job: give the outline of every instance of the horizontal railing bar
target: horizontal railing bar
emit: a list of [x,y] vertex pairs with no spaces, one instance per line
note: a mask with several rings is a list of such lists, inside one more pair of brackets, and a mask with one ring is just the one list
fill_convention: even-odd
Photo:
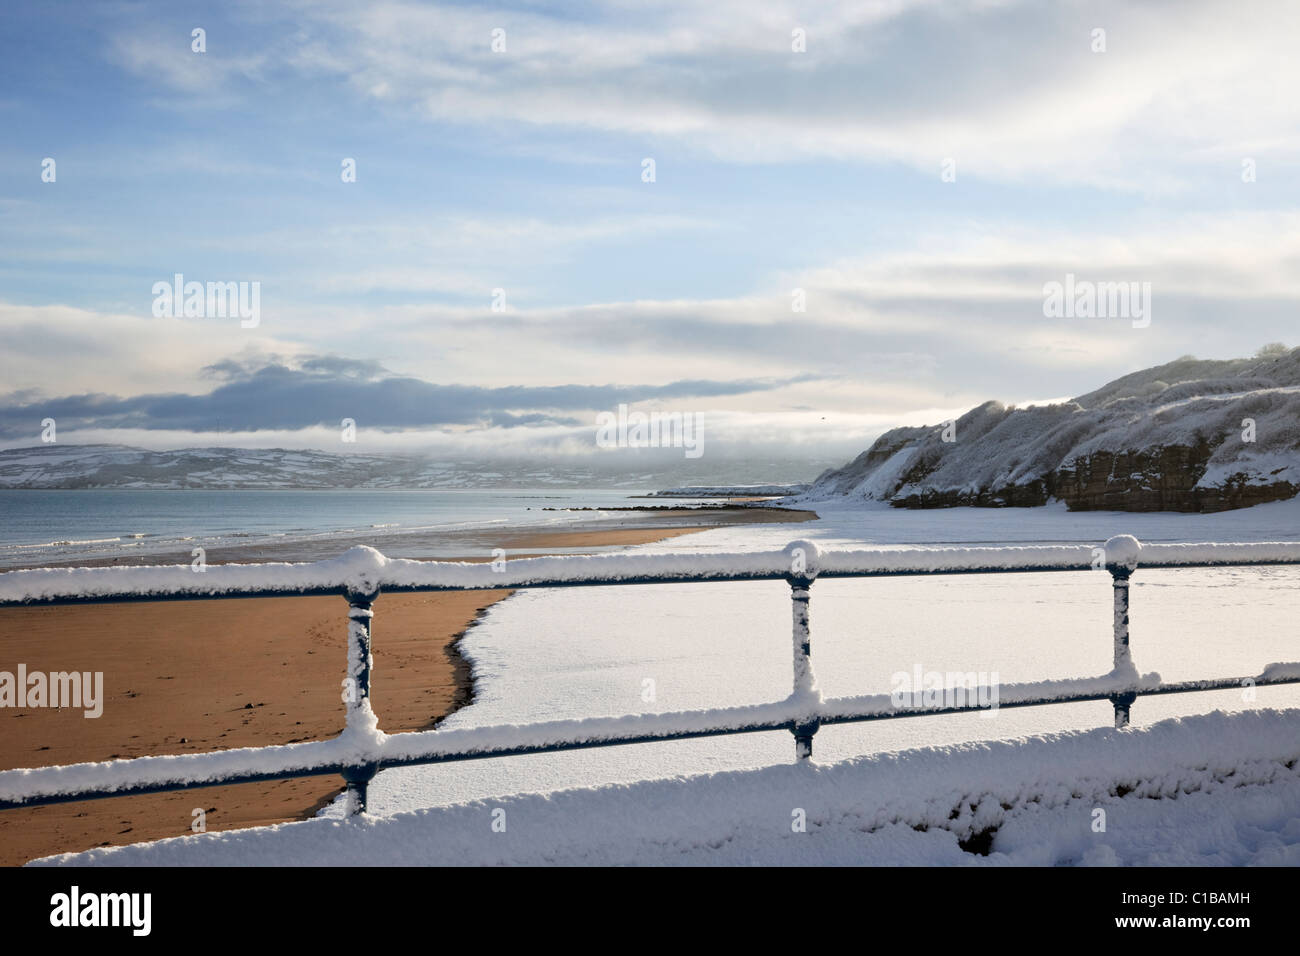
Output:
[[[545,744],[416,755],[399,759],[386,758],[377,762],[381,770],[385,768],[510,756],[518,756],[590,748],[687,739],[720,735],[791,730],[797,720],[781,720],[747,725],[586,740],[564,741]],[[1093,691],[999,702],[996,709],[1000,709],[1110,700],[1117,693],[1130,692],[1140,696],[1236,688],[1249,679],[1254,686],[1300,684],[1300,677],[1267,678],[1251,677],[1216,679],[1155,687],[1143,690],[1120,690]],[[948,707],[892,708],[888,710],[832,715],[817,714],[815,718],[820,725],[860,722],[874,720],[986,711],[991,708],[978,704]],[[824,706],[831,709],[837,701],[831,699]],[[972,688],[967,692],[974,693],[979,688]]]
[[[796,719],[777,719],[750,723],[627,735],[555,741],[529,745],[418,753],[394,757],[379,757],[371,763],[379,770],[491,758],[529,755],[753,733],[791,731],[797,722],[812,717],[822,726],[905,718],[991,711],[995,709],[979,704],[927,707],[902,707],[834,714],[836,705],[855,698],[826,700],[819,712]],[[79,801],[335,774],[342,775],[352,764],[331,764],[235,775],[218,779],[121,786],[115,789],[72,791],[13,800],[0,799],[0,810]],[[999,701],[995,710],[1112,700],[1117,694],[1130,693],[1140,697],[1263,686],[1300,684],[1300,676],[1277,677],[1253,676],[1234,678],[1217,678],[1136,688],[1117,688]],[[406,737],[438,734],[436,730],[389,736],[394,746],[402,746]],[[980,688],[961,688],[969,696],[974,696]]]
[[[1046,697],[1005,700],[999,700],[996,709],[976,703],[972,705],[906,708],[839,715],[824,715],[818,718],[821,725],[848,723],[874,720],[1010,709],[1014,708],[1111,700],[1117,695],[1131,693],[1138,697],[1229,689],[1241,689],[1247,680],[1252,682],[1250,686],[1272,686],[1288,684],[1300,684],[1300,677],[1263,678],[1250,677],[1246,678],[1229,678],[1194,681],[1137,689],[1124,689],[1060,694]],[[978,687],[965,691],[968,695],[976,692]]]
[[326,766],[259,772],[219,778],[181,782],[166,782],[124,786],[111,790],[77,791],[45,795],[25,800],[0,799],[0,810],[13,809],[119,797],[143,795],[283,780],[317,776],[342,775],[349,765],[336,764]]
[[533,755],[545,753],[659,742],[667,742],[739,734],[782,731],[789,731],[794,724],[793,720],[785,719],[746,724],[613,737],[602,737],[583,740],[556,741],[551,743],[497,748],[416,754],[394,758],[386,758],[379,761],[379,769],[383,769],[428,764],[453,762],[500,757]]
[[1162,561],[1151,561],[1141,560],[1137,566],[1138,570],[1246,567],[1289,566],[1300,564],[1300,558],[1263,558],[1255,560],[1219,560],[1194,562]]
[[[607,577],[564,580],[507,581],[459,584],[395,584],[381,581],[377,585],[379,593],[428,593],[441,592],[706,583],[788,580],[791,576],[788,571],[730,572],[683,575],[648,575],[633,577]],[[348,585],[341,583],[298,589],[248,589],[205,591],[174,591],[152,592],[123,591],[86,595],[44,595],[20,598],[0,598],[0,608],[23,607],[316,596],[336,596],[348,593]],[[1084,572],[1098,569],[1088,566],[1042,565],[1005,567],[995,566],[845,570],[823,569],[817,573],[816,580],[836,579],[1014,573]],[[1190,563],[1157,562],[1140,564],[1141,570],[1166,569],[1289,566],[1300,565],[1298,557],[1294,559],[1231,560]]]
[[[454,762],[503,756],[520,756],[642,743],[671,741],[727,735],[788,730],[794,724],[789,718],[772,721],[646,734],[558,741],[512,747],[415,754],[376,759],[372,763],[378,770],[437,763]],[[127,784],[111,790],[80,790],[36,795],[22,799],[0,799],[0,810],[85,800],[173,791],[311,776],[342,774],[350,765],[332,763],[284,770],[233,775],[197,781],[172,781],[135,785]],[[389,736],[399,742],[413,733]],[[419,733],[435,734],[436,730]]]
[[[379,584],[379,593],[423,593],[465,591],[509,590],[626,585],[737,582],[783,580],[788,576],[785,572],[707,575],[687,577],[676,575],[579,579],[568,581],[538,581],[526,583],[489,582],[478,584],[440,584],[400,585],[385,583]],[[206,600],[316,596],[336,596],[347,593],[344,584],[297,590],[276,589],[198,592],[113,592],[100,595],[55,595],[16,599],[0,599],[0,608],[15,607]]]
[[39,597],[24,600],[16,599],[0,599],[0,608],[15,607],[56,606],[215,600],[287,597],[331,596],[338,597],[346,592],[340,584],[297,590],[237,590],[208,593],[200,592],[169,592],[155,593],[133,592],[115,592],[102,595],[78,595]]
[[[674,740],[716,735],[789,730],[798,720],[784,719],[743,725],[571,741],[503,748],[487,748],[414,755],[399,759],[385,758],[378,761],[380,768],[415,764],[522,755],[604,746]],[[1250,680],[1252,686],[1270,686],[1300,683],[1300,676],[1270,678],[1254,676],[1238,678],[1223,678],[1144,687],[1140,689],[1121,686],[1111,688],[1003,701],[999,700],[996,709],[1110,700],[1118,694],[1131,693],[1142,696],[1238,688]],[[822,725],[991,710],[979,703],[947,707],[901,707],[836,714],[833,708],[855,698],[825,700],[820,711],[800,717],[800,721],[811,718]],[[963,688],[968,697],[975,695],[980,688]]]

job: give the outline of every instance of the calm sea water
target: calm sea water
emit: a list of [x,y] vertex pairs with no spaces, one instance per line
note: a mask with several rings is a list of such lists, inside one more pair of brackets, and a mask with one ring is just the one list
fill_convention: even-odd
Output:
[[622,490],[466,490],[462,489],[267,491],[171,490],[113,490],[0,490],[0,567],[148,552],[249,543],[274,539],[286,541],[349,533],[394,533],[438,529],[450,531],[494,526],[531,527],[570,522],[592,514],[542,510],[575,507],[606,509],[651,503],[631,497],[645,492]]

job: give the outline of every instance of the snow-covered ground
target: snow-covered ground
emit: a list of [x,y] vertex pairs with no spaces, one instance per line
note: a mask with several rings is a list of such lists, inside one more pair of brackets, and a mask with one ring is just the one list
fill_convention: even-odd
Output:
[[453,807],[342,821],[323,818],[269,828],[210,834],[50,858],[45,863],[129,865],[321,865],[629,864],[686,865],[810,864],[933,865],[1300,864],[1300,765],[1295,712],[1266,711],[1164,722],[1147,730],[1098,729],[1004,743],[969,744],[860,758],[827,766],[794,765],[464,803]]
[[[444,722],[444,729],[733,706],[784,699],[791,691],[790,599],[785,582],[649,585],[525,591],[494,607],[462,643],[476,674],[476,700]],[[822,581],[812,586],[812,654],[818,682],[826,697],[889,692],[897,671],[975,671],[1004,683],[1101,675],[1111,667],[1111,576],[1090,571]],[[370,810],[381,817],[404,813],[401,824],[372,823],[376,848],[412,844],[406,853],[434,863],[461,852],[453,837],[431,837],[457,818],[485,811],[468,802],[524,794],[705,774],[728,791],[776,787],[781,804],[790,781],[840,780],[832,769],[794,778],[792,737],[780,732],[383,771],[370,786]],[[818,521],[796,526],[744,526],[681,537],[643,551],[708,553],[780,548],[793,538],[810,538],[824,549],[932,544],[1098,543],[1124,532],[1148,542],[1295,540],[1300,537],[1300,500],[1214,515],[1068,513],[1064,509],[904,511],[889,508],[826,510]],[[1294,624],[1300,604],[1300,568],[1137,570],[1132,589],[1132,648],[1137,669],[1171,680],[1258,674],[1271,662],[1299,659]],[[820,730],[814,746],[815,760],[824,764],[895,751],[1108,727],[1112,707],[1102,702],[868,723]],[[1136,728],[1179,715],[1261,707],[1300,708],[1300,687],[1229,691],[1139,699],[1132,711]],[[638,799],[669,801],[676,785],[656,784],[530,802],[521,796],[503,805],[576,813],[569,826],[597,829],[600,811],[634,818]],[[1292,778],[1243,798],[1209,791],[1184,806],[1200,806],[1209,819],[1230,799],[1294,844],[1300,784]],[[1058,851],[1030,846],[1044,823],[1029,810],[1009,822],[999,838],[1042,863]],[[257,837],[216,836],[164,851],[215,863],[233,845],[253,850]],[[352,848],[359,830],[328,830],[342,810],[337,806],[299,832]],[[1141,860],[1157,862],[1167,806],[1154,802],[1140,810],[1152,830]],[[922,840],[940,860],[970,859],[950,838],[933,834]],[[1042,744],[1028,750],[1024,766],[1062,767]],[[1089,862],[1114,862],[1100,843],[1076,846]],[[650,841],[671,859],[673,843],[703,833],[701,823],[686,835]],[[548,858],[544,840],[511,859]],[[158,859],[95,850],[92,860]],[[1250,855],[1239,847],[1212,851],[1235,863]],[[1293,740],[1300,717],[1294,711],[1279,719]],[[810,840],[790,859],[819,860]],[[312,854],[297,836],[286,837],[288,852]],[[446,815],[409,815],[412,810],[453,805]],[[709,858],[741,862],[747,844],[741,839],[734,853]],[[683,794],[711,795],[714,785],[690,784]],[[873,847],[892,841],[888,826],[872,835]],[[878,756],[845,767],[894,766]],[[375,619],[376,642],[383,642],[382,603]],[[824,862],[847,859],[827,848]],[[374,701],[382,723],[385,701]]]

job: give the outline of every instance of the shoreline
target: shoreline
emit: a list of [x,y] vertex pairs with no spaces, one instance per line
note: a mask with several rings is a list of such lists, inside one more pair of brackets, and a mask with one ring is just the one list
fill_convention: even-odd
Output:
[[[566,549],[643,543],[636,535],[649,531],[696,530],[755,523],[801,522],[816,517],[813,511],[735,504],[731,505],[687,507],[639,507],[623,509],[592,509],[606,517],[583,516],[565,524],[543,525],[483,526],[472,528],[434,528],[405,531],[371,531],[283,540],[275,538],[205,547],[207,564],[316,561],[332,557],[358,544],[373,547],[388,556],[429,560],[473,560],[486,555],[490,561],[495,548],[505,548],[508,558],[550,553],[566,553]],[[35,568],[54,568],[191,564],[191,542],[182,546],[150,552],[129,552],[97,557],[24,562],[0,568],[0,573]],[[564,509],[578,514],[586,509]]]
[[[334,597],[277,597],[183,602],[7,608],[0,612],[0,667],[22,661],[32,670],[87,670],[104,672],[104,715],[96,720],[57,710],[0,711],[0,770],[157,754],[197,752],[329,738],[342,730],[343,707],[338,690],[346,657],[346,606]],[[0,811],[0,865],[14,865],[49,854],[187,835],[200,809],[208,832],[308,819],[335,799],[343,785],[334,777],[314,777]],[[442,592],[381,595],[375,606],[374,705],[384,729],[391,733],[434,728],[475,698],[473,669],[458,645],[493,605],[514,592]],[[731,524],[807,520],[812,514],[772,513],[776,509],[736,509],[749,512],[741,519],[684,524],[663,512],[639,528],[611,518],[594,527],[554,529],[491,529],[490,547],[463,555],[458,560],[492,561],[491,547],[506,547],[507,557],[616,550]],[[228,556],[247,560],[280,559],[253,545]],[[335,541],[334,554],[354,543]]]

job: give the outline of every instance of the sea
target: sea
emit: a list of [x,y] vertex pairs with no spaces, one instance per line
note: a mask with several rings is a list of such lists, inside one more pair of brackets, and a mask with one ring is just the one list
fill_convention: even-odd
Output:
[[124,489],[50,490],[0,490],[0,568],[182,551],[311,541],[364,535],[369,543],[414,532],[451,534],[496,527],[530,530],[564,526],[615,515],[619,509],[650,505],[690,505],[704,503],[695,499],[646,500],[650,490],[566,489],[536,489],[149,490]]

